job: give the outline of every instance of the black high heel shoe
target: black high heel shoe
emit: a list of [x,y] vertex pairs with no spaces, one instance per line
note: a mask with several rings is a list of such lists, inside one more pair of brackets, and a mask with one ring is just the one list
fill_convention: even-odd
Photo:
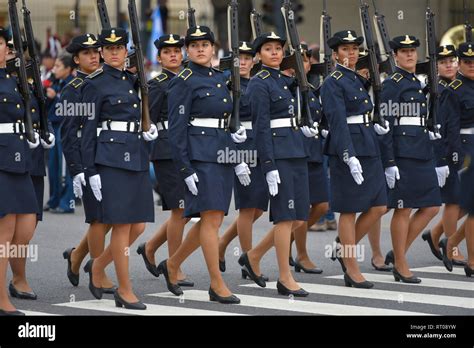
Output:
[[113,286],[109,288],[102,288],[104,294],[114,294],[117,289],[117,287],[115,286]]
[[240,304],[240,299],[234,295],[233,295],[226,297],[222,297],[217,294],[212,288],[209,288],[209,295],[210,301],[218,302],[224,304]]
[[119,295],[118,291],[114,292],[115,305],[120,308],[123,307],[126,309],[139,310],[144,310],[147,308],[146,305],[139,301],[134,303],[130,303],[126,301]]
[[453,262],[448,257],[447,250],[447,246],[448,240],[446,237],[439,242],[439,245],[442,251],[442,257],[443,263],[446,268],[449,272],[452,272],[453,268]]
[[69,248],[63,252],[63,258],[66,259],[68,264],[67,269],[67,276],[72,285],[76,287],[79,285],[79,274],[75,274],[72,270],[71,255],[73,251],[76,248]]
[[25,313],[22,312],[17,310],[13,311],[7,311],[0,309],[0,316],[25,316]]
[[331,259],[332,261],[336,261],[337,260],[340,264],[341,268],[344,274],[346,272],[346,268],[343,262],[343,259],[338,255],[339,253],[340,248],[338,248],[337,244],[341,243],[339,237],[336,237],[335,242],[336,242],[336,248],[333,249]]
[[313,274],[319,274],[323,273],[323,270],[319,268],[316,267],[311,269],[306,268],[300,264],[297,260],[295,260],[295,264],[294,269],[295,267],[295,272],[299,273],[299,272],[303,271],[304,273]]
[[424,231],[422,235],[422,239],[428,243],[431,251],[436,258],[440,260],[442,260],[442,256],[438,247],[437,249],[433,242],[430,229],[426,231]]
[[418,284],[421,283],[421,279],[418,278],[414,276],[409,277],[405,277],[399,273],[397,269],[394,267],[392,271],[393,273],[394,278],[396,282],[402,281],[404,283]]
[[385,260],[384,262],[387,266],[391,264],[394,264],[394,254],[393,250],[390,250],[386,255]]
[[291,290],[287,288],[278,280],[277,283],[277,288],[278,294],[286,296],[302,297],[306,297],[310,294],[308,292],[301,288],[297,290]]
[[224,259],[223,261],[219,260],[219,268],[222,273],[224,273],[226,270],[226,262]]
[[[252,280],[249,275],[246,269],[244,268],[242,268],[241,271],[242,279],[248,279]],[[263,274],[261,276],[264,281],[267,282],[269,281],[269,278]]]
[[239,259],[238,261],[241,266],[247,271],[247,273],[251,280],[252,280],[258,285],[261,287],[266,287],[266,284],[261,275],[259,276],[258,276],[254,273],[249,261],[247,253],[243,253]]
[[26,292],[18,291],[10,281],[9,286],[9,292],[11,296],[16,298],[30,300],[35,300],[38,298],[37,297],[36,293],[32,292]]
[[293,267],[295,266],[295,262],[292,256],[290,256],[289,259],[289,264],[292,268]]
[[187,279],[181,279],[183,280],[178,280],[178,281],[177,285],[181,287],[194,287],[194,282],[191,281]]
[[354,281],[347,273],[344,273],[344,278],[345,286],[348,287],[361,288],[365,289],[369,289],[374,287],[374,284],[368,281],[359,282],[359,283]]
[[385,264],[381,266],[380,267],[375,264],[373,259],[371,259],[371,263],[373,268],[377,271],[386,272],[390,272],[392,271],[392,267],[385,265]]
[[159,277],[160,273],[155,265],[150,262],[149,261],[146,256],[146,243],[143,243],[139,245],[136,251],[139,255],[141,255],[145,264],[146,268],[153,276],[158,277]]
[[92,294],[95,298],[100,300],[102,298],[103,292],[103,288],[94,286],[92,279],[92,267],[94,260],[95,259],[90,259],[86,264],[84,267],[84,271],[89,274],[89,289]]
[[466,276],[467,277],[471,277],[474,273],[474,269],[470,268],[468,264],[467,263],[464,267],[465,272]]
[[163,260],[159,265],[158,268],[165,278],[168,290],[172,293],[177,296],[179,296],[183,295],[183,292],[179,285],[171,283],[169,279],[169,276],[167,266],[167,260]]

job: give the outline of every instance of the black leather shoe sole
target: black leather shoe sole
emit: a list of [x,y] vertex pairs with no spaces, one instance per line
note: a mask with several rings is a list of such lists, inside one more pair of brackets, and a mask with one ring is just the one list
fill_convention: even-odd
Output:
[[67,276],[71,284],[76,287],[79,285],[79,278],[80,278],[79,274],[76,274],[72,272],[71,254],[75,248],[69,248],[63,252],[63,258],[68,261],[66,262],[68,263],[67,268]]

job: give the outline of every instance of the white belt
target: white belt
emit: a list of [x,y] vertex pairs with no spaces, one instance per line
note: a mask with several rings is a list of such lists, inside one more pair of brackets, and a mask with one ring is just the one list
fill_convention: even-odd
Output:
[[[82,136],[82,129],[79,129],[77,132],[77,138],[81,138]],[[99,136],[102,130],[102,128],[97,128],[97,136]]]
[[280,119],[274,119],[270,121],[270,125],[271,129],[278,128],[296,127],[296,123],[294,118],[282,118]]
[[370,120],[369,115],[355,115],[351,116],[348,116],[347,119],[347,124],[365,124],[370,123]]
[[138,123],[134,122],[118,121],[103,121],[102,124],[102,129],[105,130],[117,131],[128,132],[138,132],[140,127]]
[[423,127],[426,125],[426,121],[425,118],[417,117],[400,117],[399,119],[395,119],[395,125],[398,126],[419,126]]
[[225,123],[226,119],[208,118],[197,118],[192,120],[191,119],[190,124],[193,126],[200,127],[215,128],[222,129],[226,128]]
[[19,134],[24,133],[24,123],[22,122],[17,122],[15,123],[0,123],[0,134]]
[[168,126],[169,122],[167,121],[161,121],[157,122],[157,127],[158,131],[165,130],[169,129],[168,128]]
[[470,128],[465,128],[460,130],[460,134],[465,135],[474,135],[474,127]]
[[246,130],[252,130],[253,126],[252,128],[252,122],[250,121],[242,121],[241,124]]

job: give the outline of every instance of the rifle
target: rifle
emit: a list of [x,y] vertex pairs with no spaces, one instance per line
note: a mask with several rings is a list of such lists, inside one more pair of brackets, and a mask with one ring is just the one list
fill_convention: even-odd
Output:
[[231,1],[228,7],[228,26],[229,46],[231,50],[232,63],[231,74],[233,109],[229,124],[229,128],[232,133],[236,132],[240,127],[240,100],[241,94],[240,71],[239,46],[238,8],[238,0],[231,0]]
[[136,62],[137,62],[136,66],[141,97],[141,109],[142,113],[141,117],[142,131],[149,131],[151,124],[149,109],[149,93],[144,66],[144,60],[140,36],[140,30],[136,6],[135,0],[129,0],[128,4],[128,8],[130,20],[130,24],[132,35],[135,53],[137,59]]
[[380,62],[379,61],[380,67],[379,71],[387,74],[388,75],[392,74],[395,70],[396,65],[394,57],[393,52],[389,44],[390,39],[385,21],[385,16],[379,13],[376,7],[376,0],[372,0],[375,13],[374,16],[374,26],[381,58],[385,55],[386,59]]
[[33,130],[31,110],[31,101],[29,87],[27,79],[26,64],[23,51],[17,8],[16,6],[17,0],[8,0],[9,14],[11,28],[13,37],[14,45],[17,55],[16,61],[17,61],[18,74],[20,91],[22,95],[24,103],[25,111],[24,121],[25,125],[25,132],[27,139],[31,142],[35,142],[34,130]]
[[107,7],[105,1],[106,0],[97,0],[97,7],[99,18],[100,23],[102,29],[110,29],[111,27],[110,21],[109,19]]
[[437,58],[436,49],[437,49],[434,16],[435,16],[430,7],[430,1],[427,0],[426,17],[426,33],[427,49],[429,61],[429,72],[428,76],[429,96],[428,107],[429,109],[428,116],[431,122],[431,127],[436,134],[439,134],[439,130],[437,127],[437,120],[438,98],[439,97],[438,90]]
[[369,80],[373,90],[374,104],[373,119],[383,127],[385,127],[385,120],[380,113],[380,103],[382,87],[380,77],[375,44],[372,32],[372,28],[368,10],[369,6],[362,0],[360,0],[360,10],[361,24],[364,37],[368,52],[369,69],[370,75]]
[[34,82],[34,92],[38,101],[40,117],[40,134],[43,140],[49,143],[48,114],[47,116],[46,102],[47,98],[43,89],[40,70],[40,59],[35,42],[35,39],[31,21],[30,12],[26,5],[26,1],[22,0],[22,10],[25,30],[28,46],[28,50],[31,61],[30,63],[31,67],[32,78]]
[[298,126],[308,126],[312,128],[312,120],[309,101],[310,100],[309,96],[310,88],[304,68],[304,64],[303,59],[304,51],[300,41],[296,25],[294,13],[292,9],[290,0],[284,0],[281,10],[285,21],[290,52],[294,57],[296,65],[295,69],[296,81],[298,85],[298,89],[301,94],[302,98],[301,106],[298,104],[298,117],[297,115]]
[[262,14],[257,11],[254,0],[252,0],[252,10],[250,15],[250,19],[252,30],[253,38],[254,40],[263,33],[263,23]]
[[472,30],[473,28],[469,21],[469,13],[468,2],[467,0],[463,0],[463,10],[465,26],[465,41],[468,42],[472,42]]
[[188,29],[192,27],[196,27],[197,23],[196,22],[195,14],[195,10],[191,5],[191,0],[189,0],[187,1],[188,5],[187,17],[188,23]]

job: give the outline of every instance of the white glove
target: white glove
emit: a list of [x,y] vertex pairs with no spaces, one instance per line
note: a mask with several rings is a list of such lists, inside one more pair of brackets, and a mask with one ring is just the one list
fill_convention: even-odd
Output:
[[389,122],[385,120],[385,127],[383,127],[376,123],[375,125],[374,123],[374,128],[375,132],[379,135],[383,135],[387,134],[390,130]]
[[40,138],[38,133],[34,132],[33,131],[34,137],[34,142],[30,142],[27,138],[27,142],[30,149],[34,149],[38,147],[40,143]]
[[269,192],[271,196],[275,196],[278,195],[278,184],[281,184],[281,182],[278,170],[274,170],[269,172],[266,174],[266,180],[269,188]]
[[444,187],[446,183],[446,181],[450,173],[449,167],[446,165],[447,166],[440,167],[436,167],[436,171],[438,179],[439,187]]
[[96,200],[100,202],[102,200],[102,196],[101,189],[102,188],[101,183],[101,179],[99,174],[97,174],[95,175],[90,177],[89,180],[90,185],[93,193],[96,199]]
[[234,168],[236,174],[242,186],[249,186],[251,182],[250,176],[251,172],[248,166],[245,162],[243,162]]
[[[438,140],[442,138],[441,134],[439,134],[439,132],[434,133],[436,132],[429,131],[429,136],[430,140]],[[439,130],[441,127],[440,123],[439,125],[438,123],[435,127]]]
[[363,171],[359,160],[355,157],[351,157],[347,163],[349,167],[354,180],[358,185],[361,185],[364,181],[364,179],[362,175]]
[[322,129],[321,132],[322,137],[325,139],[326,139],[329,133],[329,131],[325,129]]
[[189,176],[190,177],[185,178],[185,182],[190,192],[195,196],[199,195],[198,194],[198,189],[196,185],[199,181],[196,173],[193,174]]
[[54,147],[55,145],[55,138],[54,134],[50,133],[49,134],[49,139],[48,137],[49,144],[41,138],[40,139],[41,144],[44,149],[50,149]]
[[239,144],[245,142],[247,139],[246,131],[245,127],[241,126],[240,127],[237,131],[237,132],[231,134],[231,135],[233,142]]
[[397,166],[393,166],[385,169],[385,173],[387,185],[388,185],[389,189],[393,189],[395,186],[396,180],[400,180],[399,168]]
[[142,132],[143,137],[145,141],[149,142],[155,140],[158,136],[158,132],[156,127],[155,124],[151,124],[150,129],[146,132]]
[[319,134],[318,128],[318,124],[319,123],[315,122],[313,123],[313,127],[303,126],[301,129],[304,135],[309,138],[313,138]]
[[84,173],[79,173],[73,177],[73,190],[75,197],[80,198],[84,195],[83,194],[82,186],[86,187],[86,182]]

